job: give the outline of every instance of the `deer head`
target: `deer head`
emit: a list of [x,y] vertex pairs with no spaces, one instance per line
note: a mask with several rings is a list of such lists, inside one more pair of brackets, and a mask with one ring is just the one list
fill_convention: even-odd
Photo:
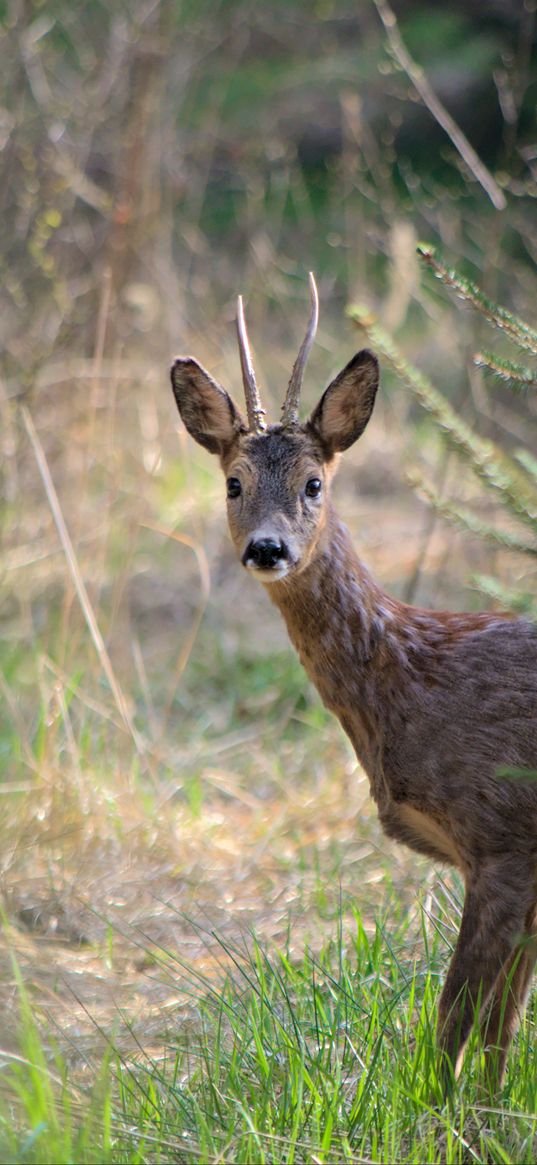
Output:
[[252,363],[241,298],[238,302],[237,327],[247,415],[246,420],[228,393],[192,358],[178,358],[170,369],[175,400],[187,430],[198,443],[218,455],[227,480],[228,518],[231,535],[243,565],[265,583],[276,582],[302,570],[312,561],[327,522],[329,484],[340,454],[361,436],[371,416],[378,384],[378,362],[368,350],[359,351],[327,388],[307,422],[301,424],[298,413],[301,384],[306,361],[316,333],[318,304],[315,280],[310,273],[311,312],[306,334],[293,369],[282,410],[282,422],[266,427]]

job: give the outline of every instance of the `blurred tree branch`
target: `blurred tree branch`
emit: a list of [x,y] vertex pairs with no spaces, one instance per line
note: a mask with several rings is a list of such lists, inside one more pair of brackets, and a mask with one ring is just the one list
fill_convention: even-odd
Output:
[[504,210],[507,206],[505,195],[464,134],[440,101],[430,84],[424,71],[411,57],[400,35],[396,17],[387,0],[373,0],[385,29],[391,51],[397,62],[407,75],[430,113],[444,130],[454,146],[476,179],[485,191],[496,209]]

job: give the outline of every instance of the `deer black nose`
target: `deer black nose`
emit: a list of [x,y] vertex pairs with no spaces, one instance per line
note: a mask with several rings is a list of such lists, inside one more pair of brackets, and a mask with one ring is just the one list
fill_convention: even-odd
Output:
[[268,569],[273,567],[281,560],[287,557],[287,550],[284,543],[275,539],[267,537],[256,540],[252,540],[249,544],[243,557],[243,563],[245,566],[250,565],[263,569]]

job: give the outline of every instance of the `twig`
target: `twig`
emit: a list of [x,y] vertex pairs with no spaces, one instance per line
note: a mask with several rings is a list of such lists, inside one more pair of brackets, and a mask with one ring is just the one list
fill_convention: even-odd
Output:
[[164,713],[162,719],[165,727],[169,718],[176,690],[193,648],[206,608],[210,593],[210,572],[206,556],[201,546],[186,534],[180,534],[149,521],[140,524],[145,527],[177,541],[191,549],[195,556],[199,572],[201,587],[200,599],[198,603],[187,639],[181,650],[168,690]]
[[416,63],[410,55],[400,35],[396,17],[387,0],[373,0],[384,26],[391,50],[399,65],[408,76],[428,110],[445,132],[460,155],[476,179],[485,191],[496,209],[501,210],[505,209],[507,204],[505,195],[464,134],[442,104],[432,88],[422,67]]
[[22,406],[21,411],[23,422],[32,446],[39,471],[58,532],[69,570],[90,634],[122,720],[131,735],[137,751],[142,756],[145,752],[144,745],[132,722],[123,693],[113,670],[110,658],[103,640],[80,570],[43,449],[27,407]]
[[[426,516],[421,536],[413,571],[406,583],[403,595],[403,601],[410,604],[414,602],[417,589],[437,524],[438,510],[434,507],[429,507]],[[439,492],[443,491],[449,465],[450,455],[450,450],[447,444],[443,446],[439,476],[438,487]],[[415,482],[410,483],[415,487]]]

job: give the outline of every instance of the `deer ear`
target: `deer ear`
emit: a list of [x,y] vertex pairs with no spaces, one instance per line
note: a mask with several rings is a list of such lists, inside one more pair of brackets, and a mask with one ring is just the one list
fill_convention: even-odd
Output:
[[181,417],[188,431],[194,439],[212,453],[222,454],[240,432],[247,432],[247,425],[228,393],[192,358],[177,358],[171,369],[171,378],[174,395]]
[[308,427],[321,442],[328,458],[350,447],[363,432],[371,416],[379,381],[379,371],[377,358],[369,350],[362,350],[353,358],[331,383],[326,390],[308,422]]

